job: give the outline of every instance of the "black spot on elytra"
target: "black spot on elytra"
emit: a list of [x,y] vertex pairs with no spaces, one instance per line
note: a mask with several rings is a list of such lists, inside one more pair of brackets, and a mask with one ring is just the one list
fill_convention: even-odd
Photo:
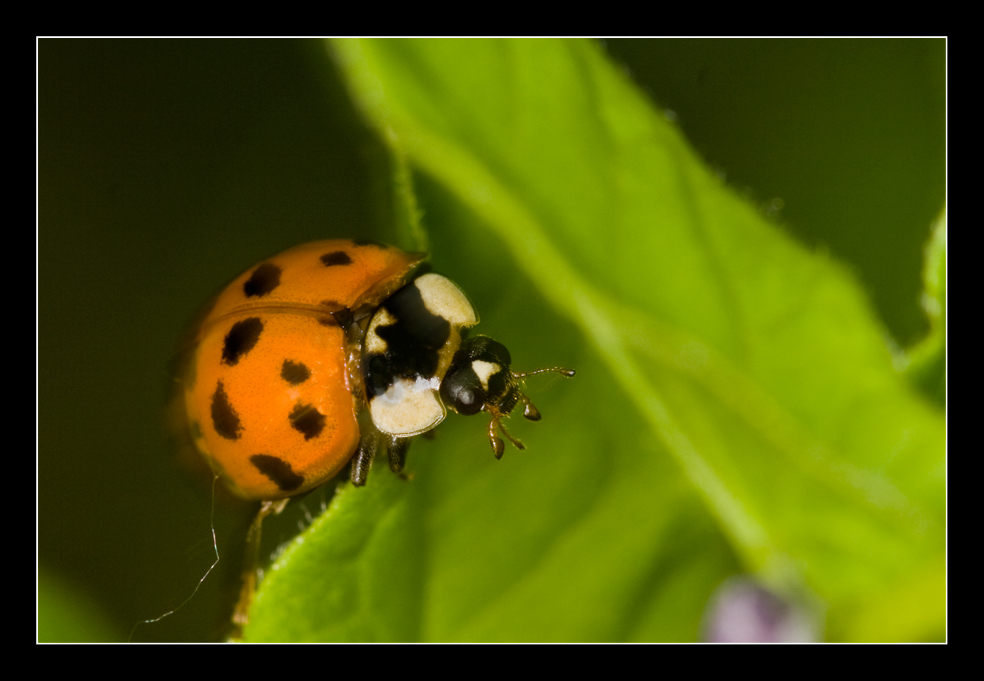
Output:
[[214,428],[219,435],[230,440],[237,440],[242,430],[242,425],[238,415],[232,406],[220,380],[212,397],[211,412],[212,423]]
[[382,305],[396,320],[392,325],[375,327],[376,334],[386,342],[387,350],[384,355],[371,355],[364,367],[368,397],[373,398],[386,391],[394,378],[432,377],[436,372],[439,361],[439,353],[450,336],[451,326],[447,320],[427,310],[417,286],[410,284],[399,290]]
[[257,454],[250,457],[250,462],[263,474],[270,478],[278,487],[281,491],[290,492],[299,488],[304,483],[304,478],[293,471],[289,463],[277,457],[265,454]]
[[336,251],[330,253],[324,254],[320,257],[321,263],[327,267],[334,266],[343,266],[352,264],[352,261],[349,255],[344,251]]
[[299,404],[294,407],[289,416],[292,428],[304,435],[306,441],[318,436],[322,432],[327,418],[311,405]]
[[263,263],[255,270],[251,276],[245,283],[243,288],[245,295],[249,298],[256,297],[260,297],[268,294],[278,287],[280,283],[281,268],[271,263]]
[[281,373],[281,377],[286,381],[292,385],[297,385],[307,380],[310,376],[310,370],[302,363],[289,360],[285,360],[282,365]]
[[235,323],[225,337],[222,355],[222,362],[230,366],[236,365],[242,357],[250,351],[257,343],[263,328],[263,323],[261,319],[255,317],[251,317]]

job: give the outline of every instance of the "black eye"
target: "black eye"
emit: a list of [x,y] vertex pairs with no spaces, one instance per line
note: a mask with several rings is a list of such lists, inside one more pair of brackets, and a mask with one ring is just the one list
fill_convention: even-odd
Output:
[[479,379],[468,364],[458,367],[453,367],[446,375],[441,384],[440,394],[444,404],[460,414],[467,415],[473,415],[482,410],[486,397]]

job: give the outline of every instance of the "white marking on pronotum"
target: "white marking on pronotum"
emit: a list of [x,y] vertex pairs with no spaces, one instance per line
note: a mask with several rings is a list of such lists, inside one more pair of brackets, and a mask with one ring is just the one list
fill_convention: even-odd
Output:
[[437,377],[431,378],[417,377],[413,379],[396,379],[386,392],[372,399],[370,403],[370,413],[375,426],[382,432],[403,437],[409,437],[429,430],[442,421],[445,415],[444,407],[436,395],[441,382]]
[[422,276],[415,280],[414,284],[420,292],[421,298],[427,310],[432,314],[446,320],[453,326],[471,327],[478,323],[478,317],[464,293],[451,281],[440,275],[430,273]]

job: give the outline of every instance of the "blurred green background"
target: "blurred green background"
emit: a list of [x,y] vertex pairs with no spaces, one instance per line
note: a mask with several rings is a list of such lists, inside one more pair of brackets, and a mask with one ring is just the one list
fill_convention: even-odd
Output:
[[[308,240],[346,235],[393,240],[385,153],[355,115],[320,42],[285,40],[42,40],[38,42],[39,209],[38,557],[42,589],[76,594],[84,615],[75,631],[52,633],[45,623],[73,618],[41,615],[41,640],[125,640],[136,621],[159,615],[183,602],[212,561],[208,487],[176,466],[161,416],[170,380],[167,365],[182,331],[199,306],[230,277],[267,255]],[[906,346],[926,331],[919,305],[921,249],[945,195],[945,41],[939,40],[619,40],[605,42],[606,49],[676,122],[710,166],[806,244],[826,250],[855,270],[895,342]],[[133,640],[215,640],[223,635],[237,586],[241,540],[251,510],[246,505],[222,503],[214,515],[223,559],[196,596],[173,617],[138,629]],[[284,522],[270,532],[273,544],[289,537],[293,528]]]

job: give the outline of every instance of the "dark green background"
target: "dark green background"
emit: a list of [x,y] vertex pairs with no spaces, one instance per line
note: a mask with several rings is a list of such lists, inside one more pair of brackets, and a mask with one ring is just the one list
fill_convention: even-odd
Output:
[[[354,115],[319,42],[278,40],[42,40],[38,42],[39,210],[38,241],[38,558],[46,579],[63,581],[99,605],[117,633],[91,632],[80,637],[126,637],[135,621],[160,614],[184,600],[212,560],[208,489],[176,466],[161,416],[169,384],[167,365],[182,330],[202,302],[232,276],[262,257],[307,240],[341,235],[391,239],[385,156]],[[921,247],[945,194],[945,41],[936,40],[616,40],[606,46],[659,105],[670,110],[699,153],[764,212],[783,200],[775,219],[800,239],[849,263],[867,288],[890,334],[905,345],[926,330],[918,300]],[[220,504],[215,514],[223,560],[197,596],[174,617],[138,630],[134,640],[209,640],[222,636],[236,587],[241,539],[250,511],[245,505]],[[284,521],[267,532],[272,543],[289,536],[292,526]]]

